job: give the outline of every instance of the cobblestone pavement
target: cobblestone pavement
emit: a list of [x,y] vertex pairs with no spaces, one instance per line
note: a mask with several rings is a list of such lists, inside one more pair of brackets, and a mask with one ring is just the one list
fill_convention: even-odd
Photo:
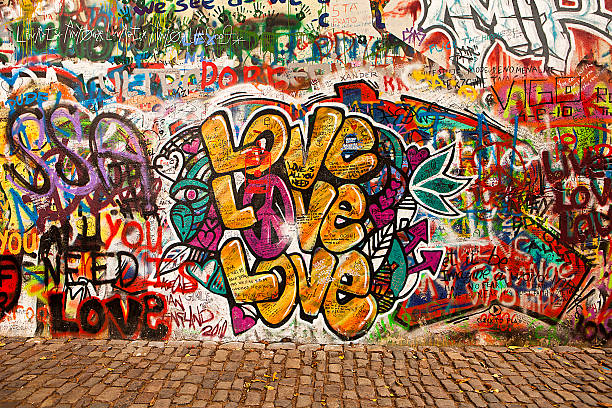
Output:
[[157,342],[101,340],[60,340],[0,338],[0,407],[92,407],[239,407],[368,407],[373,406],[394,407],[489,407],[612,406],[612,349],[580,349],[571,347],[529,348],[473,346],[455,347],[393,347],[350,345],[298,345],[291,343],[271,343]]

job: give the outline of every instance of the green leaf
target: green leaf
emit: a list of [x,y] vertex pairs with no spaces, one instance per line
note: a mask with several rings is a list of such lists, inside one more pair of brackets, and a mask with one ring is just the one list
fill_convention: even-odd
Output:
[[419,184],[419,188],[423,188],[431,190],[436,192],[442,195],[450,195],[455,192],[459,190],[463,187],[465,183],[458,182],[448,178],[438,177],[427,181],[420,185]]
[[387,263],[388,261],[389,265],[394,263],[398,265],[392,275],[391,280],[390,287],[395,297],[398,297],[404,287],[406,280],[407,275],[406,274],[407,269],[406,262],[402,247],[398,240],[394,238],[389,254]]
[[441,173],[449,155],[452,153],[452,149],[454,145],[449,145],[452,147],[445,149],[439,153],[431,157],[426,160],[420,165],[416,168],[415,174],[412,180],[412,184],[416,185],[436,176]]
[[408,188],[418,203],[426,209],[439,215],[453,217],[463,214],[455,208],[452,204],[447,201],[448,197],[456,195],[469,184],[471,178],[456,177],[446,173],[450,165],[454,152],[454,144],[450,144],[437,152],[416,168],[413,176],[410,180]]
[[442,201],[442,199],[431,193],[419,189],[415,189],[414,193],[417,199],[427,208],[439,213],[446,215],[454,215],[457,214],[453,211],[448,209],[447,205]]

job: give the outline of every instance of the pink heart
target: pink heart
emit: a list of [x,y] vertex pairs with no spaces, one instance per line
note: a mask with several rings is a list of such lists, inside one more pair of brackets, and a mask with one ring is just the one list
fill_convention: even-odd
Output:
[[395,214],[393,210],[389,209],[383,211],[375,204],[370,207],[370,212],[373,218],[377,228],[380,228],[386,225],[393,220]]
[[401,188],[402,184],[401,183],[394,180],[391,180],[391,188],[392,190],[396,190],[400,188]]
[[182,148],[185,152],[194,154],[198,151],[200,143],[199,139],[193,139],[190,143],[186,143],[182,145]]
[[388,198],[384,196],[380,196],[379,199],[379,200],[381,207],[379,208],[387,208],[391,207],[394,201],[393,198]]
[[211,230],[207,230],[201,229],[196,236],[189,244],[196,246],[213,251],[216,251],[223,232],[221,228],[218,226]]
[[406,152],[406,156],[413,170],[422,162],[430,156],[429,152],[426,148],[418,149],[414,146],[410,146]]
[[213,231],[200,231],[198,234],[198,240],[200,244],[201,244],[203,248],[210,248],[210,247],[213,242],[215,238],[215,235]]
[[391,198],[395,196],[395,192],[393,190],[389,189],[387,189],[386,192],[386,196],[387,198]]
[[196,236],[190,243],[192,245],[213,251],[217,250],[220,239],[223,234],[223,230],[218,220],[216,211],[213,205],[211,206],[208,213],[206,220],[200,224],[200,227]]
[[244,311],[238,306],[234,306],[231,311],[232,323],[233,328],[235,335],[240,334],[248,330],[256,324],[256,320],[252,317],[244,315]]

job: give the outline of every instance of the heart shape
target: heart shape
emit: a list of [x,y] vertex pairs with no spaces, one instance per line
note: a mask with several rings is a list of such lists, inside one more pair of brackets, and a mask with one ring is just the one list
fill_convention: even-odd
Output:
[[180,170],[183,166],[183,154],[178,151],[174,151],[168,155],[162,154],[158,155],[155,159],[154,164],[154,169],[158,174],[166,179],[175,182],[179,175]]
[[232,323],[233,328],[235,335],[241,334],[246,331],[253,327],[256,323],[256,319],[250,316],[245,316],[244,312],[241,308],[237,306],[233,306],[231,311]]
[[195,154],[198,150],[200,145],[200,140],[196,138],[191,141],[191,143],[184,143],[182,146],[183,151],[187,153]]
[[380,197],[379,195],[379,202],[381,206],[380,208],[384,209],[388,208],[392,206],[394,201],[393,198],[389,198],[384,196],[385,195],[381,195]]
[[213,231],[199,231],[197,237],[198,240],[200,244],[204,248],[209,248],[210,246],[213,242],[215,238],[215,235]]
[[394,180],[391,180],[391,188],[392,190],[396,190],[402,187],[402,185],[401,183]]
[[213,230],[205,231],[203,230],[199,231],[196,238],[189,244],[200,246],[205,249],[212,251],[218,250],[218,245],[221,238],[222,233],[221,228],[216,228]]
[[417,148],[413,146],[409,148],[406,153],[406,156],[413,170],[421,163],[429,157],[430,153],[426,148],[421,149],[417,149]]
[[392,209],[387,209],[383,211],[378,207],[379,206],[375,204],[370,207],[370,212],[373,218],[377,228],[380,228],[386,225],[393,220],[395,214]]

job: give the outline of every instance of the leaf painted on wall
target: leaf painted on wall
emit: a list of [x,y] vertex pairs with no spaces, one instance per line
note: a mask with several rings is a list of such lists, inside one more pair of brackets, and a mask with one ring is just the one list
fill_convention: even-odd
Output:
[[435,153],[419,165],[415,170],[409,184],[409,189],[416,201],[424,208],[430,212],[443,216],[453,218],[465,215],[453,206],[448,200],[461,192],[470,182],[472,178],[462,178],[451,175],[448,171],[453,160],[454,154],[454,143]]

